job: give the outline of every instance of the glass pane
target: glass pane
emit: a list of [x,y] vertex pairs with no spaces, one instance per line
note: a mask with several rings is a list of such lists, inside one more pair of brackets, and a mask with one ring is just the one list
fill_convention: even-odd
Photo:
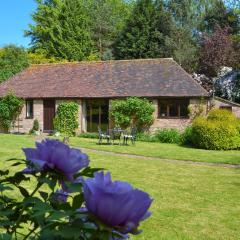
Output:
[[106,131],[108,127],[108,107],[109,103],[108,100],[96,99],[92,100],[88,100],[86,101],[87,107],[87,131],[90,132],[97,132],[98,130],[98,125],[104,131]]
[[101,128],[103,131],[107,131],[108,127],[108,114],[109,110],[108,105],[105,105],[101,107]]
[[33,116],[33,101],[27,101],[26,104],[26,117],[28,118],[32,118]]
[[91,120],[90,109],[90,105],[87,105],[87,132],[91,132],[91,121],[90,118]]
[[164,101],[159,101],[159,117],[167,117],[167,103]]
[[188,115],[188,105],[186,104],[182,104],[180,107],[180,116],[183,117],[187,117]]
[[183,117],[188,117],[189,113],[188,109],[189,103],[189,99],[183,99],[179,101],[180,105],[180,116]]
[[96,106],[92,107],[92,127],[91,131],[93,132],[97,132],[98,131],[99,121],[99,107],[94,107]]
[[175,102],[171,103],[169,105],[169,116],[172,117],[178,117],[178,104]]
[[228,110],[228,111],[232,112],[232,107],[230,106],[220,106],[219,108],[224,110]]

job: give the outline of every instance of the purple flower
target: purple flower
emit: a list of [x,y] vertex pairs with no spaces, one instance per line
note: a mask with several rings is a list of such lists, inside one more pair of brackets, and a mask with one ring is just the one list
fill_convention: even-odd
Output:
[[88,166],[89,162],[88,156],[80,151],[79,149],[70,148],[69,146],[57,140],[51,140],[47,139],[40,142],[41,143],[36,142],[36,148],[24,148],[23,150],[25,154],[26,158],[29,162],[29,167],[23,171],[26,173],[40,171],[46,171],[50,169],[54,169],[59,171],[63,173],[65,177],[69,180],[73,180],[73,175],[83,168]]
[[59,189],[61,190],[57,190],[53,195],[53,200],[60,203],[64,203],[67,202],[67,199],[69,195],[68,192],[63,191],[65,190]]
[[147,193],[133,188],[129,183],[125,182],[118,181],[112,182],[110,173],[104,174],[103,172],[99,172],[94,174],[94,178],[89,178],[85,180],[83,186],[84,194],[87,210],[105,224],[116,229],[118,231],[125,234],[130,233],[137,233],[137,227],[139,226],[139,222],[146,219],[151,215],[148,210],[152,202],[152,200]]

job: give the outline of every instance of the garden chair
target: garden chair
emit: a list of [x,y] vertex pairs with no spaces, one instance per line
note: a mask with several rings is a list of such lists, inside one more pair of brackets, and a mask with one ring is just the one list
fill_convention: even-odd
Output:
[[128,140],[131,140],[133,146],[134,145],[135,145],[136,140],[137,130],[134,126],[133,128],[131,128],[130,134],[126,133],[124,134],[123,139],[124,145],[127,145]]
[[113,128],[112,132],[111,136],[112,134],[111,138],[112,136],[112,142],[114,146],[114,141],[117,140],[119,140],[119,145],[120,145],[122,133],[125,131],[121,129],[122,128],[116,127],[114,128]]
[[105,139],[106,139],[108,144],[110,143],[110,135],[107,133],[102,132],[101,128],[99,126],[98,129],[99,139],[98,144],[102,144],[102,140]]

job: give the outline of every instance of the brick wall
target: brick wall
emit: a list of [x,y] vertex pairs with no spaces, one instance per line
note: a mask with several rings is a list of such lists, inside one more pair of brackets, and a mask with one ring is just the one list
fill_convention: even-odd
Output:
[[220,101],[221,100],[214,99],[213,104],[213,108],[229,107],[232,107],[232,112],[237,116],[235,117],[240,118],[240,107],[236,106],[236,105]]
[[26,116],[26,105],[25,103],[20,114],[14,125],[12,130],[10,131],[13,132],[28,133],[31,129],[33,127],[33,123],[34,119],[37,119],[39,122],[39,126],[41,131],[43,128],[43,100],[34,100],[33,103],[33,114],[34,114],[32,119],[27,119]]
[[[12,132],[28,133],[31,128],[32,128],[34,119],[38,119],[40,125],[40,129],[43,130],[43,100],[34,100],[34,115],[33,119],[26,119],[26,104],[25,104],[19,117],[19,121],[16,121],[14,129],[12,129]],[[152,125],[149,130],[154,131],[160,128],[176,128],[182,130],[191,123],[192,120],[190,118],[186,119],[158,119],[158,100],[153,98],[153,103],[155,110],[153,114],[154,118],[154,121]],[[79,116],[78,114],[79,127],[76,133],[85,132],[87,128],[86,123],[86,105],[84,100],[65,100],[56,100],[56,111],[59,104],[63,102],[70,101],[76,101],[79,105]],[[190,99],[190,107],[202,105],[204,109],[204,115],[207,111],[207,102],[199,99]],[[240,108],[236,108],[235,112],[239,112],[238,113],[240,117]],[[109,103],[111,108],[111,100]]]
[[[179,119],[181,118],[158,118],[158,101],[159,100],[156,99],[152,100],[155,110],[153,114],[154,118],[154,121],[149,130],[149,131],[153,132],[160,128],[176,128],[180,130],[182,130],[188,126],[192,121],[192,119],[188,118],[187,119],[185,118]],[[206,100],[196,99],[190,99],[190,103],[189,107],[192,108],[202,105],[203,109],[203,114],[205,115],[207,112],[207,107],[208,105]]]

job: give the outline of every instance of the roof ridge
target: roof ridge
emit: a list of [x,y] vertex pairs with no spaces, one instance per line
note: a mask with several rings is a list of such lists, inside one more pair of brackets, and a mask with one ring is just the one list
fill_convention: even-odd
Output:
[[81,61],[65,62],[47,63],[35,64],[31,64],[30,67],[43,66],[61,65],[65,65],[84,64],[88,64],[93,63],[91,64],[101,63],[105,63],[122,62],[133,62],[148,61],[152,61],[169,60],[174,61],[174,59],[172,58],[148,58],[144,59],[140,58],[142,59],[130,59],[112,60],[104,60],[86,61]]
[[221,97],[215,96],[214,95],[214,99],[227,103],[238,106],[239,108],[240,106],[240,104],[231,100],[228,100]]

